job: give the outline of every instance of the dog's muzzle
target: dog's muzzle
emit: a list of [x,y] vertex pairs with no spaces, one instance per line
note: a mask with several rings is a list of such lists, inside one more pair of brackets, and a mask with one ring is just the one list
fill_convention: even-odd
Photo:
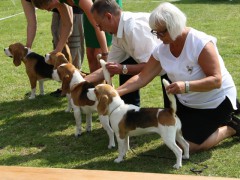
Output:
[[96,88],[89,88],[87,94],[88,99],[94,101],[96,101],[96,96],[94,90]]
[[9,48],[4,48],[4,51],[7,56],[12,58],[14,56],[10,53]]
[[60,82],[61,82],[61,80],[56,69],[54,71],[53,69],[52,78],[52,79],[57,81]]
[[50,54],[46,54],[45,57],[45,61],[47,64],[50,58]]

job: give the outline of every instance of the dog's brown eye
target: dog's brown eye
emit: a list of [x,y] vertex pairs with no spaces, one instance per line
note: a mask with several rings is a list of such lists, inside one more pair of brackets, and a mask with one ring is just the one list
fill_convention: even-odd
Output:
[[94,89],[94,92],[97,97],[98,95],[98,93],[96,89]]

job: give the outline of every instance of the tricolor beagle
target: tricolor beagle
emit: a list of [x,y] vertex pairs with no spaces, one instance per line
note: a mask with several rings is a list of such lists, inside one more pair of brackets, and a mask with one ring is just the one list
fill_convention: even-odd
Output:
[[64,63],[72,63],[71,58],[69,59],[68,60],[62,52],[56,52],[58,53],[54,53],[46,54],[45,57],[45,62],[49,64],[54,66],[53,68],[55,69],[60,65]]
[[[181,123],[179,119],[176,114],[176,100],[173,94],[167,94],[171,102],[171,108],[167,109],[149,108],[141,108],[137,106],[126,104],[124,102],[120,97],[115,89],[111,86],[107,84],[101,84],[96,86],[92,89],[89,89],[87,94],[88,98],[92,100],[97,102],[97,107],[99,115],[109,116],[110,123],[113,130],[116,136],[118,144],[118,149],[119,153],[118,158],[114,161],[118,163],[122,161],[126,153],[129,148],[129,136],[135,136],[143,134],[150,133],[154,132],[159,134],[168,147],[173,151],[176,157],[176,163],[173,167],[179,169],[182,165],[182,158],[187,159],[189,158],[189,145],[187,141],[183,138],[181,131]],[[182,151],[176,143],[176,141],[180,144],[184,151],[184,155],[182,157]],[[169,85],[169,84],[165,79],[163,82],[165,87]]]
[[[52,79],[59,81],[62,81],[62,93],[66,93],[70,100],[73,110],[76,123],[76,130],[75,134],[76,136],[80,136],[82,132],[81,127],[82,120],[81,113],[87,114],[86,115],[86,131],[89,132],[91,131],[92,121],[92,114],[93,112],[97,112],[96,103],[93,101],[89,100],[87,96],[88,88],[92,88],[95,86],[89,83],[90,82],[85,81],[78,69],[77,70],[73,64],[67,63],[68,64],[64,64],[60,65],[56,70],[53,71]],[[112,129],[109,124],[109,120],[107,116],[100,115],[99,118],[101,123],[103,127],[107,132],[109,137],[109,143],[108,148],[110,148],[115,147],[114,134]]]
[[26,72],[29,78],[31,86],[31,94],[29,98],[30,99],[34,99],[36,95],[36,89],[37,81],[39,81],[40,94],[44,96],[44,90],[43,81],[47,79],[51,79],[52,74],[53,70],[53,66],[46,63],[43,56],[40,55],[30,51],[31,50],[26,47],[24,47],[24,45],[20,43],[10,44],[9,48],[5,48],[4,51],[7,56],[12,57],[13,57],[13,62],[15,66],[20,66],[22,61],[24,63],[26,68]]

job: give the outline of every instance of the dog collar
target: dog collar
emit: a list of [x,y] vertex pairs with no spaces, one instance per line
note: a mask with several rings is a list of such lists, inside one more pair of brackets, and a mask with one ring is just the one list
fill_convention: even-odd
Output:
[[28,50],[26,56],[25,55],[24,59],[31,53],[32,53],[31,49],[27,47],[23,47]]
[[[121,104],[114,108],[109,114],[110,117],[112,113],[123,104],[122,102]],[[123,100],[121,101],[123,102]]]

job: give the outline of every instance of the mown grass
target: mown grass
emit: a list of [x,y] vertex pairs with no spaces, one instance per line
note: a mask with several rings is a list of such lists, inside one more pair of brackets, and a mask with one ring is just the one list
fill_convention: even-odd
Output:
[[[131,138],[130,143],[135,153],[129,151],[125,162],[118,164],[112,163],[117,154],[117,148],[111,150],[107,149],[108,139],[106,133],[101,127],[96,114],[94,115],[93,130],[90,134],[84,133],[79,139],[74,136],[75,124],[73,114],[64,112],[67,103],[65,98],[58,98],[52,97],[48,94],[60,86],[58,82],[50,81],[45,82],[45,96],[39,96],[33,101],[26,98],[24,94],[30,90],[29,82],[25,72],[24,66],[14,67],[11,59],[5,56],[2,50],[0,54],[0,127],[0,165],[19,166],[46,167],[72,168],[144,172],[179,174],[193,174],[189,169],[195,167],[194,163],[199,162],[209,167],[200,174],[204,176],[240,177],[239,165],[240,153],[240,146],[238,138],[230,138],[224,141],[219,145],[211,150],[191,155],[191,161],[183,161],[183,167],[179,170],[172,169],[175,159],[173,153],[164,145],[157,135],[142,136]],[[239,76],[240,68],[239,64],[240,54],[240,35],[239,23],[240,17],[239,11],[240,7],[239,1],[213,1],[184,0],[172,2],[185,12],[188,17],[188,25],[195,28],[206,32],[218,38],[218,45],[220,53],[224,59],[225,63],[235,82],[239,93],[240,83]],[[4,48],[14,42],[20,42],[25,43],[26,38],[25,34],[26,24],[24,13],[12,18],[0,21],[0,48]],[[38,20],[38,32],[34,43],[33,50],[38,53],[43,55],[52,50],[50,27],[51,13],[45,11],[37,10]],[[150,84],[141,90],[142,106],[147,107],[163,107],[160,82],[160,78],[156,77]],[[123,0],[123,6],[125,11],[141,11],[150,12],[158,5],[160,1],[139,0],[138,1],[128,0]],[[15,0],[15,7],[11,0],[2,0],[0,8],[0,19],[4,17],[22,12],[21,5],[19,0]],[[88,71],[88,66],[85,58],[83,70]],[[115,76],[114,81],[116,88],[118,80]],[[196,168],[202,168],[200,165]]]

